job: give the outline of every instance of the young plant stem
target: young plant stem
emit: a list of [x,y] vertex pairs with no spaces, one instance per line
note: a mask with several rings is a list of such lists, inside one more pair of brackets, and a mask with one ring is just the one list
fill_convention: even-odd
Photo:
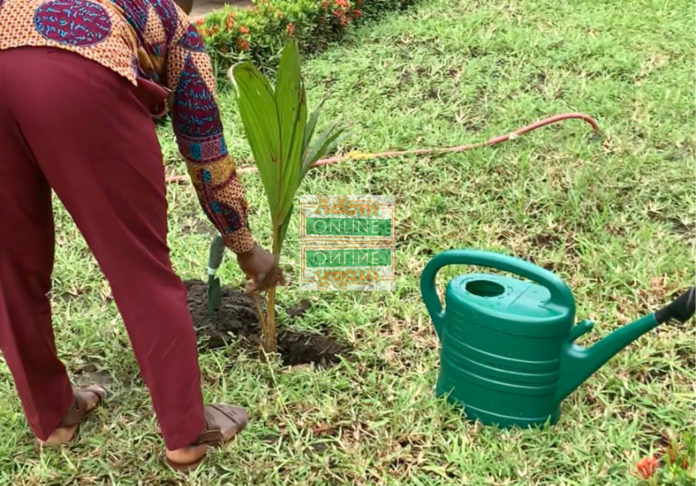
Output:
[[259,318],[259,323],[261,327],[262,335],[263,337],[266,327],[266,317],[260,304],[260,302],[263,298],[259,293],[255,292],[252,295],[253,299]]
[[267,298],[267,313],[265,321],[265,329],[262,329],[263,341],[263,348],[268,353],[273,353],[277,352],[277,332],[275,314],[275,306],[276,288],[275,286],[268,289]]
[[267,316],[264,312],[260,303],[263,298],[261,294],[255,291],[252,296],[259,318],[259,322],[261,329],[261,348],[262,346],[264,361],[267,357],[267,352],[266,341],[268,334]]
[[[273,353],[277,352],[277,332],[275,306],[276,292],[276,285],[268,289],[267,296],[267,313],[265,317],[265,322],[262,323],[262,345],[265,352],[269,353]],[[278,267],[280,255],[280,243],[278,240],[279,231],[274,231],[273,246],[274,266]]]

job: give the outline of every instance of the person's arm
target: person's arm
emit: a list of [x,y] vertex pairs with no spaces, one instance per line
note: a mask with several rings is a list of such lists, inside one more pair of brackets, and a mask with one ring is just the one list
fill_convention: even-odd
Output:
[[179,149],[186,161],[189,173],[201,204],[207,216],[220,232],[227,247],[236,253],[240,268],[253,282],[248,288],[262,290],[285,282],[283,274],[275,263],[273,255],[254,242],[247,221],[247,205],[243,187],[237,176],[235,163],[228,154],[223,134],[223,129],[215,96],[215,80],[210,58],[200,35],[180,8],[176,7],[180,25],[168,43],[165,74],[168,88],[172,91],[170,103],[170,114]]
[[243,187],[237,176],[235,163],[228,154],[223,134],[223,129],[215,97],[215,80],[209,56],[205,50],[202,38],[192,24],[187,24],[172,38],[167,55],[167,86],[173,92],[170,104],[170,113],[179,149],[185,160],[200,202],[207,216],[220,232],[226,245],[237,254],[249,253],[254,247],[254,242],[247,222],[247,205]]

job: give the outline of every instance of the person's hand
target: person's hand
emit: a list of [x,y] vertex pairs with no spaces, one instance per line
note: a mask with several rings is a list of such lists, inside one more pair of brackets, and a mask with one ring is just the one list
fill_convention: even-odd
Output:
[[247,287],[247,291],[253,291],[264,290],[277,285],[285,285],[285,280],[282,271],[279,267],[274,264],[274,258],[272,254],[256,243],[251,251],[237,255],[238,262],[240,267],[247,277],[253,281]]

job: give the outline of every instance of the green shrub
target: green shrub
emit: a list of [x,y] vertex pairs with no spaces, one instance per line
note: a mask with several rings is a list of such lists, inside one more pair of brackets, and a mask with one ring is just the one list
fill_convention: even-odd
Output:
[[240,61],[252,61],[262,68],[275,67],[278,62],[278,55],[288,38],[293,37],[309,52],[323,49],[328,43],[340,40],[348,28],[367,19],[374,19],[388,11],[403,9],[413,4],[416,0],[255,0],[255,6],[248,9],[241,9],[228,6],[219,11],[212,12],[204,19],[198,21],[197,26],[204,38],[219,77],[223,77],[230,66]]

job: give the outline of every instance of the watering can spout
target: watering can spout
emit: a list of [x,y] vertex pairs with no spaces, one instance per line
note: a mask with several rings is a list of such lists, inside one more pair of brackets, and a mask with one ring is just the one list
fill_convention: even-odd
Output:
[[589,321],[583,321],[573,328],[562,350],[559,382],[555,398],[559,402],[566,397],[598,369],[612,357],[642,335],[664,322],[673,320],[681,322],[685,322],[694,314],[696,302],[696,287],[692,287],[664,308],[618,329],[589,348],[585,348],[574,344],[574,340],[591,329],[593,324]]

